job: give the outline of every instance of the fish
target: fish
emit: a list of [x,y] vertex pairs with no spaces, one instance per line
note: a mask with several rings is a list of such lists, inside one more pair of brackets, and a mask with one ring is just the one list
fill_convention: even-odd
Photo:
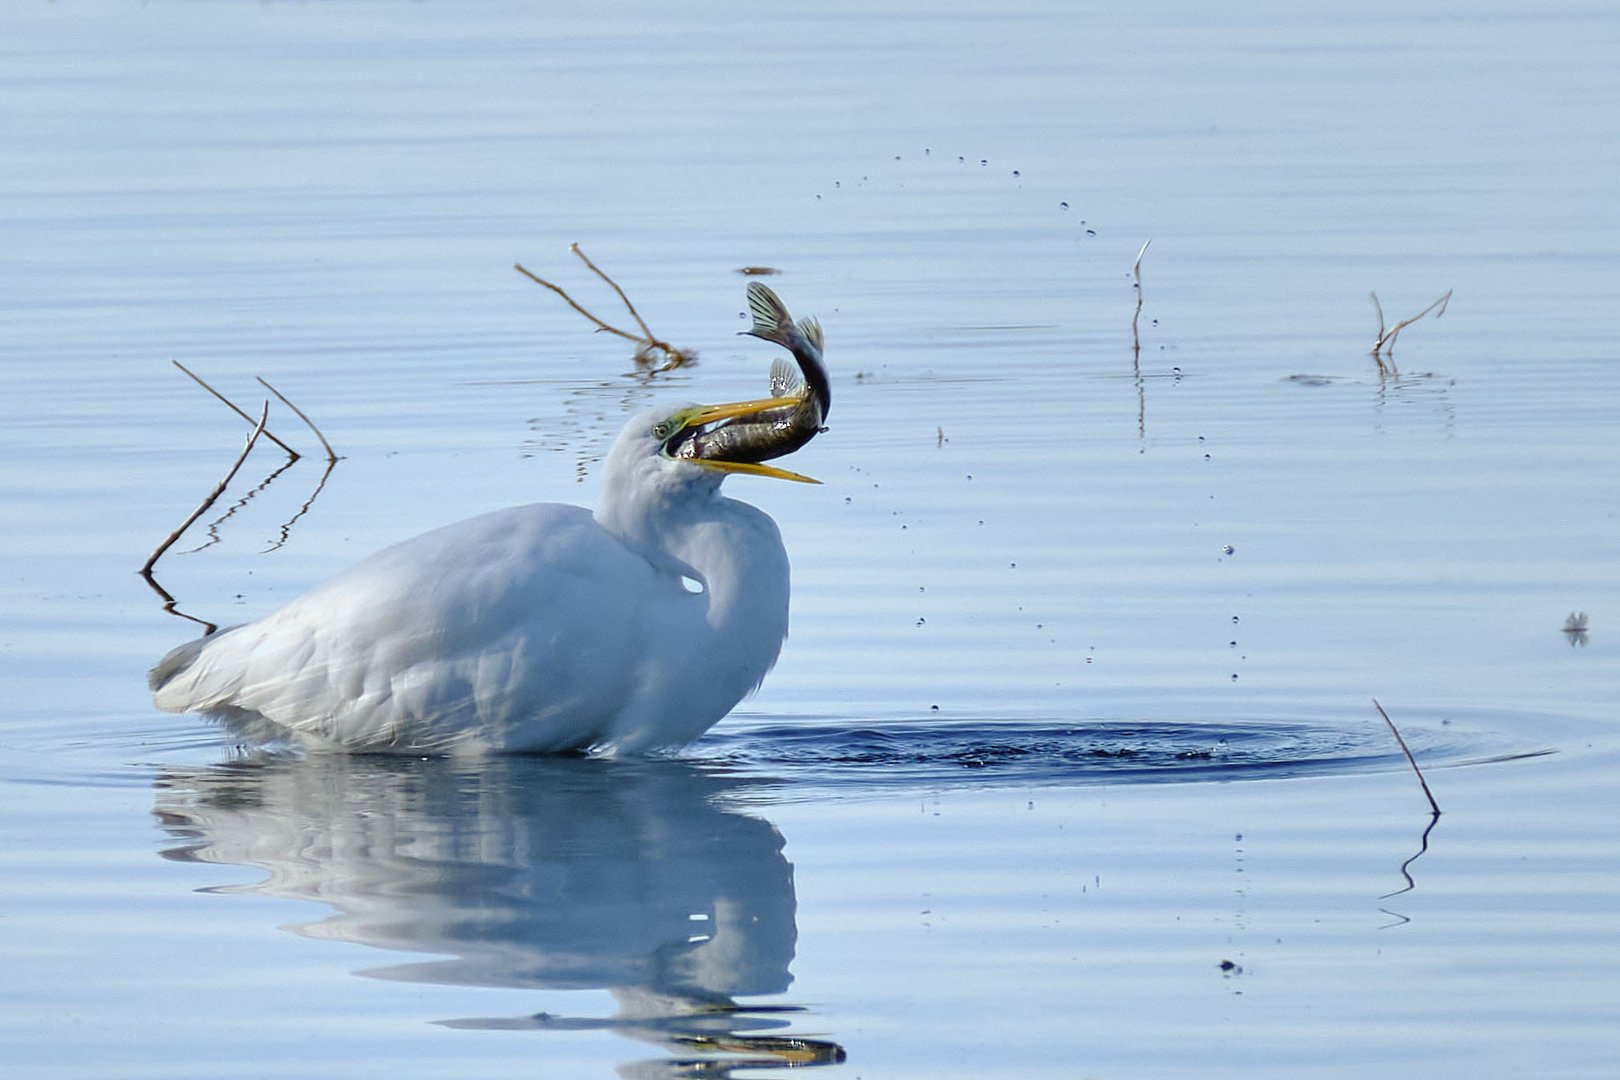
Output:
[[824,335],[818,320],[810,316],[796,322],[775,292],[758,281],[747,283],[747,298],[753,326],[742,333],[778,344],[790,352],[795,363],[781,357],[773,362],[769,377],[770,397],[783,399],[782,406],[732,420],[693,434],[675,449],[675,456],[698,459],[713,458],[756,463],[787,455],[801,448],[824,429],[830,405],[830,383],[823,357]]

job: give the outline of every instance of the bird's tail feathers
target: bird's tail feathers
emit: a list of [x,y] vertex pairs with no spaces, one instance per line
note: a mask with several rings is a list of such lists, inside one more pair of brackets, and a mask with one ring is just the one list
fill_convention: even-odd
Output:
[[211,635],[187,642],[171,650],[150,669],[148,676],[149,689],[155,692],[160,691],[177,676],[188,669],[195,661],[203,649],[211,640]]

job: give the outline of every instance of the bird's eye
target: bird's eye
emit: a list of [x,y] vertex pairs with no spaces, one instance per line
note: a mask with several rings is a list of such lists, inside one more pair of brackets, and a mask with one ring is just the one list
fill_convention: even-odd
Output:
[[666,420],[658,423],[653,429],[653,436],[660,441],[665,441],[675,434],[679,428],[673,420]]

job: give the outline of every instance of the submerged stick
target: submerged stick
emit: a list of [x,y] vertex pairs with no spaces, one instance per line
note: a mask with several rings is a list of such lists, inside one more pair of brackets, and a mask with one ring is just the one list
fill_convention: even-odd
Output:
[[[223,403],[243,419],[250,423],[254,422],[252,417],[232,402],[203,379],[177,360],[171,360],[171,363],[217,399]],[[283,442],[266,428],[262,433],[291,457],[295,461],[302,456],[295,450]]]
[[1393,735],[1415,774],[1436,818],[1441,815],[1441,810],[1430,789],[1423,774],[1403,737],[1385,710],[1377,700],[1373,698],[1373,704]]
[[329,464],[335,464],[339,459],[332,447],[320,430],[308,416],[288,398],[262,377],[255,376],[256,380],[298,416],[310,429],[315,435],[325,450]]
[[213,505],[229,485],[247,458],[261,435],[267,435],[266,426],[268,415],[269,402],[266,398],[256,425],[231,467],[201,504],[154,550],[139,572],[150,581],[152,568],[163,554]]

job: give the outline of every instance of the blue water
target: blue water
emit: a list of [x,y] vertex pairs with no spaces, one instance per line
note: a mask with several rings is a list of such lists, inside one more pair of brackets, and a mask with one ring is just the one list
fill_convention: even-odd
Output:
[[[1081,11],[1068,5],[575,7],[371,2],[14,5],[0,12],[0,215],[9,242],[0,291],[0,1057],[9,1076],[755,1076],[792,1063],[852,1076],[1610,1076],[1620,1015],[1615,632],[1620,478],[1615,389],[1620,20],[1603,5],[1377,5],[1339,13],[1161,3]],[[746,266],[826,327],[835,398],[829,430],[788,462],[824,485],[727,484],[778,519],[794,562],[793,632],[763,690],[677,761],[312,759],[150,707],[145,668],[196,630],[135,572],[225,472],[249,427],[169,365],[178,359],[256,415],[267,378],[309,413],[343,458],[329,471],[303,422],[274,404],[270,428],[307,455],[291,465],[266,446],[156,568],[179,611],[221,625],[256,617],[380,545],[504,504],[593,500],[599,459],[628,415],[655,400],[736,400],[764,389],[769,349],[741,337]],[[700,355],[697,366],[656,376],[510,267],[518,260],[611,315],[617,302],[567,251],[574,241],[617,278],[659,335]],[[1451,291],[1377,362],[1374,290],[1392,323]],[[1437,820],[1373,699],[1404,734],[1443,813]]]

